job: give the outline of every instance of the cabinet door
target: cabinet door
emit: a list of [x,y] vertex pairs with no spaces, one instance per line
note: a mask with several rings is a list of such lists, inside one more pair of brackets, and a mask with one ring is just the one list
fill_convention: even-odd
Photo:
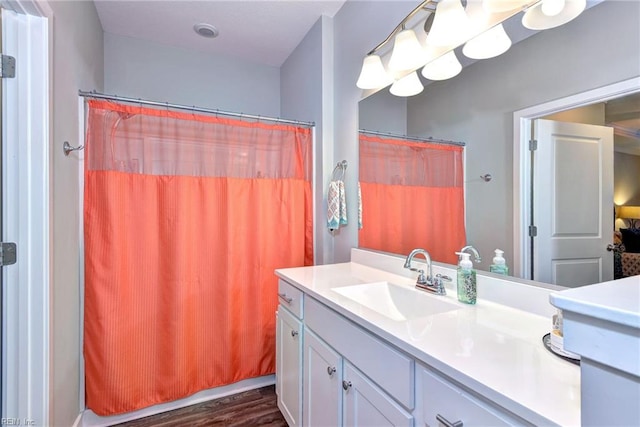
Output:
[[276,383],[278,407],[285,418],[289,426],[301,426],[302,392],[301,374],[302,370],[302,323],[287,310],[280,306],[277,314],[276,349]]
[[409,427],[413,426],[413,416],[407,412],[381,389],[374,384],[345,360],[344,362],[343,395],[343,426],[374,426],[378,427],[389,426],[404,426]]
[[341,422],[342,396],[342,359],[337,353],[309,329],[305,329],[304,342],[304,347],[303,406],[304,425],[312,427],[321,426],[339,426]]

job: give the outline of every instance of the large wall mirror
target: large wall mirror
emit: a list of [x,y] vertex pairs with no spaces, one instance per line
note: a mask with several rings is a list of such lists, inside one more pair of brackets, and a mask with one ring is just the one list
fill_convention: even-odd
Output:
[[[513,254],[519,251],[514,241],[527,241],[528,236],[520,236],[522,229],[514,226],[514,216],[524,208],[514,193],[514,174],[533,174],[545,175],[554,171],[564,184],[561,190],[540,189],[537,193],[553,195],[546,207],[533,206],[525,207],[540,216],[547,211],[555,213],[552,221],[558,235],[578,236],[571,244],[579,246],[588,239],[581,234],[580,224],[585,224],[586,234],[597,234],[610,244],[616,243],[614,229],[631,228],[633,222],[621,216],[620,206],[640,206],[640,94],[640,87],[626,91],[618,96],[611,94],[607,100],[563,107],[564,112],[537,117],[559,122],[586,124],[609,127],[613,140],[611,159],[597,164],[610,171],[591,171],[590,161],[601,161],[588,153],[572,151],[569,142],[555,148],[555,165],[553,171],[533,167],[533,173],[520,168],[514,158],[521,135],[514,135],[514,113],[617,83],[637,79],[640,74],[640,1],[605,0],[589,6],[578,18],[560,27],[537,33],[530,33],[501,56],[468,64],[459,75],[449,80],[430,82],[424,78],[425,89],[422,93],[408,98],[395,97],[383,89],[361,101],[359,107],[359,129],[425,138],[434,138],[464,142],[464,186],[466,243],[475,246],[482,254],[482,262],[476,265],[479,270],[488,270],[496,247],[502,249],[514,276],[568,286],[579,286],[620,277],[620,272],[615,273],[615,251],[586,256],[584,261],[572,264],[554,259],[553,248],[541,255],[537,248],[531,251],[532,265],[545,257],[550,257],[547,273],[523,267]],[[596,200],[590,191],[580,190],[581,185],[600,185],[599,173],[611,173],[611,192]],[[429,212],[417,211],[406,205],[406,221],[429,221]],[[518,26],[522,17],[520,13],[505,23],[505,30]],[[521,131],[532,132],[538,121],[533,120]],[[564,229],[557,228],[562,220],[568,226]],[[425,249],[439,242],[425,242]],[[367,232],[365,223],[360,233]],[[456,49],[459,59],[464,56]]]

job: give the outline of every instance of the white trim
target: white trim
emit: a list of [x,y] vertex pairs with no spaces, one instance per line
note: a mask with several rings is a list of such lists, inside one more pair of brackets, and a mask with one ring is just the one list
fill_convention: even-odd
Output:
[[530,248],[528,244],[528,238],[522,238],[527,234],[527,228],[530,222],[530,202],[529,198],[530,178],[530,166],[528,152],[528,134],[526,130],[530,129],[532,120],[555,113],[632,94],[640,91],[640,75],[626,80],[570,96],[534,106],[514,112],[513,124],[514,128],[513,185],[513,205],[514,253],[513,272],[516,277],[530,278]]
[[[84,150],[79,150],[74,152],[78,159],[79,168],[78,168],[79,220],[78,226],[79,230],[78,238],[79,256],[78,264],[79,292],[80,323],[79,328],[79,368],[80,372],[79,383],[79,409],[80,413],[85,410],[86,406],[85,399],[85,363],[83,350],[84,346],[84,310],[85,284],[84,269],[85,265],[84,258],[84,214],[83,210],[84,204]],[[78,141],[85,141],[85,126],[86,122],[85,111],[85,98],[79,96],[78,100],[79,128]]]
[[50,261],[49,257],[50,225],[49,184],[50,180],[49,143],[49,26],[46,18],[5,11],[3,15],[3,53],[16,57],[16,78],[2,80],[4,97],[3,102],[3,240],[17,242],[17,264],[3,268],[4,296],[3,319],[4,345],[3,370],[3,416],[20,420],[32,420],[38,425],[48,425],[49,416],[49,312]]
[[156,405],[120,415],[108,416],[98,416],[92,410],[87,410],[82,413],[82,420],[73,425],[81,427],[97,427],[108,426],[146,417],[208,401],[251,390],[275,384],[275,375],[267,375],[261,377],[253,378],[241,381],[225,386],[204,390],[188,397],[174,401]]

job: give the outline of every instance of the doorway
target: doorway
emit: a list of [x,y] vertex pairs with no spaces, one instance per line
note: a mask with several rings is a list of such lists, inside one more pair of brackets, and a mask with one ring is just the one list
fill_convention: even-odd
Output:
[[[536,275],[535,262],[545,262],[541,260],[534,261],[536,238],[529,235],[535,233],[535,229],[530,229],[530,225],[535,225],[533,215],[533,199],[531,195],[531,189],[535,178],[531,160],[530,141],[530,131],[536,120],[544,117],[561,118],[565,111],[622,98],[640,92],[640,76],[631,79],[575,95],[528,108],[514,113],[514,251],[514,273],[524,278],[535,280],[540,280]],[[607,232],[613,240],[613,228],[609,231],[602,230],[603,235]],[[613,215],[613,199],[610,206]]]

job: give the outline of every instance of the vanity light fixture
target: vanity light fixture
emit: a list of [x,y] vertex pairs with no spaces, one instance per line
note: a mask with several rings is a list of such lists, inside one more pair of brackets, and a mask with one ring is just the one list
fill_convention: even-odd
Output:
[[426,79],[438,81],[449,79],[455,76],[461,72],[462,66],[453,50],[452,50],[433,61],[426,64],[423,68],[421,73]]
[[[356,84],[359,88],[369,90],[381,89],[395,80],[390,91],[396,96],[413,96],[425,89],[415,71],[424,64],[421,75],[430,80],[443,80],[456,76],[462,68],[453,50],[464,43],[462,54],[473,59],[485,59],[497,56],[507,51],[512,43],[502,24],[508,18],[525,10],[522,22],[525,27],[534,30],[542,30],[559,26],[577,17],[586,7],[586,0],[424,0],[400,22],[387,38],[370,51],[364,59],[362,68]],[[394,44],[386,70],[379,51],[392,40]],[[413,28],[424,28],[426,39],[421,41]],[[418,13],[426,13],[426,19],[412,20]]]
[[553,28],[564,24],[572,20],[581,14],[586,7],[586,0],[542,0],[527,10],[522,19],[522,24],[527,28],[534,30],[543,30]]
[[394,46],[388,66],[393,71],[412,71],[424,64],[423,51],[422,47],[419,42],[415,33],[412,29],[404,29],[395,36]]
[[511,45],[511,40],[505,31],[502,24],[499,24],[470,40],[465,44],[462,51],[465,56],[474,59],[486,59],[498,56],[507,51]]
[[427,43],[433,46],[441,46],[454,47],[467,40],[469,35],[468,33],[471,23],[460,0],[440,0],[437,6],[432,26],[427,37]]
[[393,80],[387,73],[382,63],[380,56],[375,54],[369,54],[364,59],[362,69],[356,84],[358,88],[365,89],[377,89],[383,87],[385,87],[393,82]]
[[495,13],[506,12],[514,10],[522,7],[527,4],[527,0],[483,0],[482,4],[485,11],[489,13]]
[[415,70],[409,74],[405,76],[398,80],[391,86],[390,91],[393,95],[398,96],[407,97],[416,95],[422,92],[424,88]]

